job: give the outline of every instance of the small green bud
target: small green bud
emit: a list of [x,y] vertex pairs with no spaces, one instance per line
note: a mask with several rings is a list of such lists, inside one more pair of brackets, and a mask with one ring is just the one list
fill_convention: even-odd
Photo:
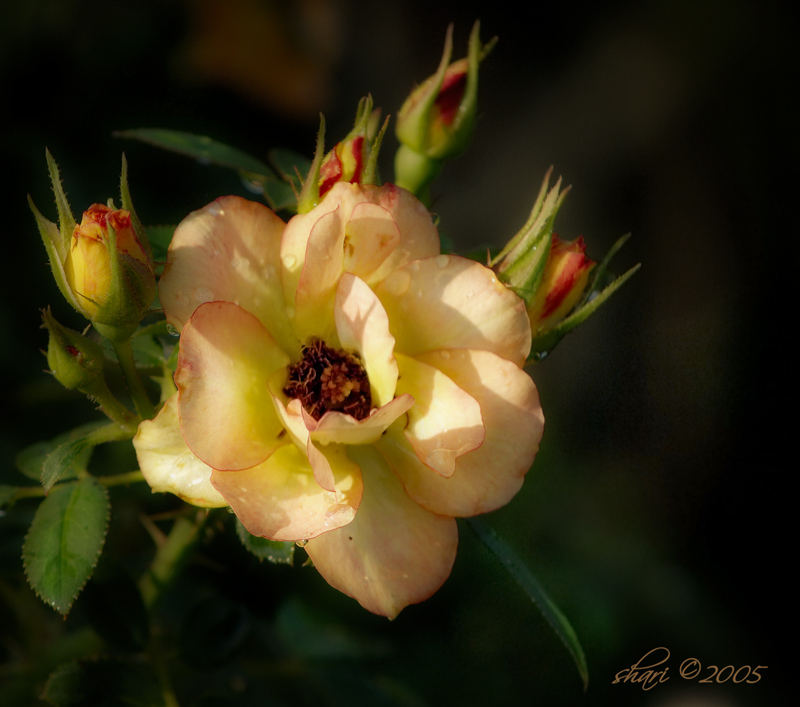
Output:
[[97,343],[77,332],[63,326],[56,321],[49,308],[42,311],[44,326],[49,330],[49,341],[46,355],[49,367],[58,381],[68,389],[84,389],[90,387],[103,377],[105,358],[102,347]]

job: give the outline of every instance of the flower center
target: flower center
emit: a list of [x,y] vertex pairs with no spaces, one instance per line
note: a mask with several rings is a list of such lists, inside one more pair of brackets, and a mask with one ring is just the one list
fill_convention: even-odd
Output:
[[304,408],[315,420],[319,420],[326,412],[333,410],[348,414],[360,420],[368,417],[371,407],[370,384],[365,370],[356,354],[334,349],[317,339],[313,339],[303,347],[301,360],[291,366],[289,370],[288,381],[282,391],[290,398],[298,398]]

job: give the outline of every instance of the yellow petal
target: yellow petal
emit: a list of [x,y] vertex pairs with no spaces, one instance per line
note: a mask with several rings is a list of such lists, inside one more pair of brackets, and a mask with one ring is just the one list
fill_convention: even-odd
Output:
[[450,574],[457,549],[457,527],[454,519],[430,513],[411,500],[384,461],[372,447],[352,447],[349,453],[360,466],[365,477],[363,498],[355,519],[347,526],[318,536],[307,544],[306,549],[316,568],[331,585],[356,599],[369,611],[393,618],[406,606],[425,600],[438,590]]
[[343,349],[359,354],[369,380],[373,406],[380,407],[391,401],[395,394],[398,372],[397,364],[394,354],[395,339],[390,332],[388,316],[377,297],[364,281],[348,272],[341,276],[336,294],[334,314],[338,337]]
[[440,255],[411,263],[395,271],[374,289],[388,313],[392,333],[396,340],[395,351],[414,356],[431,350],[464,348],[490,351],[521,366],[529,353],[531,340],[530,325],[523,301],[497,280],[493,271],[473,261],[454,255]]
[[268,384],[272,373],[288,365],[288,358],[257,318],[237,305],[226,302],[211,302],[200,306],[185,326],[181,337],[180,354],[175,379],[179,391],[178,406],[182,434],[193,453],[214,469],[228,470],[249,468],[264,461],[282,441],[283,427],[274,410]]
[[408,494],[426,508],[438,513],[462,517],[488,512],[505,504],[516,494],[533,462],[543,433],[544,420],[536,388],[529,376],[514,364],[491,353],[482,351],[451,351],[443,350],[420,356],[421,360],[435,366],[479,402],[485,427],[485,440],[479,448],[458,458],[453,476],[444,478],[432,472],[420,462],[400,429],[391,428],[376,445],[400,478]]
[[362,492],[361,474],[357,465],[350,461],[342,450],[331,450],[328,457],[335,481],[335,492],[325,491],[316,482],[307,457],[292,444],[285,444],[277,449],[266,461],[254,467],[240,471],[213,471],[212,483],[225,498],[249,532],[254,535],[282,541],[306,540],[351,522],[360,504]]
[[211,484],[210,479],[212,470],[195,456],[189,449],[180,432],[177,409],[177,395],[172,395],[154,420],[143,420],[133,441],[141,471],[154,492],[169,492],[196,506],[209,507],[221,507],[229,505]]
[[403,432],[419,458],[424,464],[443,476],[452,476],[457,458],[479,447],[484,440],[484,426],[478,402],[437,368],[433,366],[398,353],[401,376],[398,385],[398,393],[404,392],[414,396],[415,404],[408,412],[408,422]]
[[167,265],[159,282],[159,295],[169,322],[180,330],[198,306],[206,301],[226,301],[238,304],[257,316],[286,351],[295,356],[299,351],[299,343],[295,340],[286,311],[281,282],[280,244],[284,223],[264,205],[230,196],[218,199],[205,207],[190,214],[177,228],[169,249]]

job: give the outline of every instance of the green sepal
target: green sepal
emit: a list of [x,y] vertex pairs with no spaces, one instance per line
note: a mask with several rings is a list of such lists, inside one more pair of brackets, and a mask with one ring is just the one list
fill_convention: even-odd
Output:
[[561,190],[561,178],[548,190],[553,167],[550,167],[544,178],[529,218],[520,230],[491,262],[492,267],[497,272],[498,278],[525,302],[526,310],[530,306],[542,281],[550,252],[555,219],[571,187]]
[[106,489],[91,476],[78,481],[58,486],[46,497],[37,510],[23,546],[23,559],[26,576],[31,587],[43,601],[64,615],[68,613],[76,598],[92,574],[104,544],[110,509]]
[[319,192],[319,179],[322,162],[325,154],[324,150],[325,136],[325,120],[324,115],[320,114],[320,126],[318,130],[314,156],[304,182],[301,190],[297,198],[297,213],[301,214],[309,212],[318,204],[320,199]]
[[279,564],[287,564],[292,565],[295,551],[295,543],[291,542],[274,541],[269,539],[252,535],[237,518],[236,521],[236,533],[245,549],[260,560],[267,560],[272,563]]

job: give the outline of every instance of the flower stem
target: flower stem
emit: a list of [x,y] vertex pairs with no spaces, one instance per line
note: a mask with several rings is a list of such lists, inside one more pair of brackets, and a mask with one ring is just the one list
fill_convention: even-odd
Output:
[[111,341],[130,391],[137,412],[142,419],[150,419],[155,415],[155,410],[146,391],[136,366],[130,338],[119,341]]
[[188,559],[189,551],[196,540],[208,514],[199,510],[194,523],[183,516],[177,518],[169,534],[159,545],[149,570],[140,580],[139,586],[145,604],[150,610],[159,598],[163,589],[173,580]]

